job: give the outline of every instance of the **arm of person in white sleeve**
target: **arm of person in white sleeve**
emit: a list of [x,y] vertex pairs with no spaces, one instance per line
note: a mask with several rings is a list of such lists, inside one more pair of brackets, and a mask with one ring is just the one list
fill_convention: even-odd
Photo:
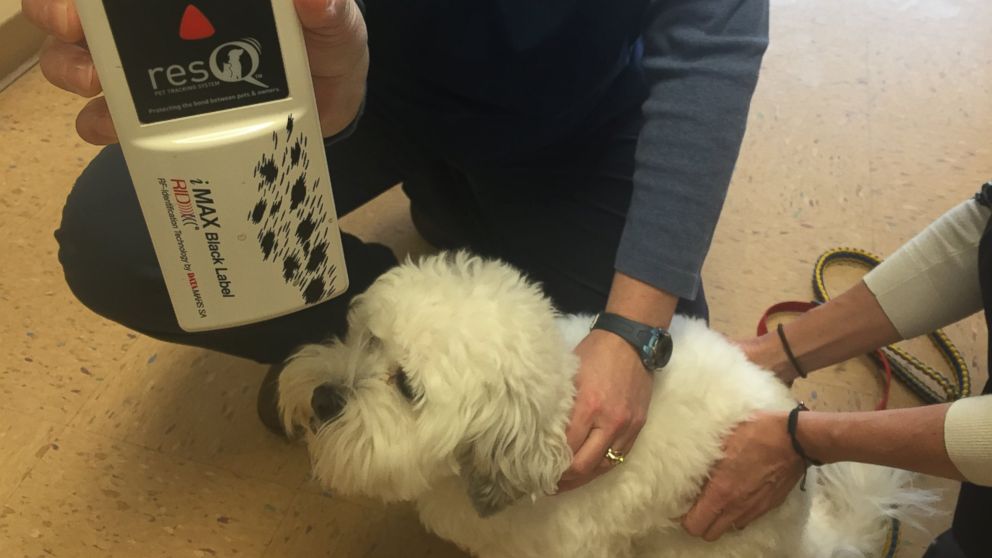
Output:
[[990,210],[973,201],[968,201],[953,208],[900,248],[880,265],[865,276],[863,280],[903,339],[907,339],[921,335],[964,318],[980,310],[982,305],[978,273],[978,245],[989,219]]
[[[865,277],[865,283],[903,339],[924,334],[972,314],[982,306],[978,275],[978,246],[989,219],[989,209],[973,201],[968,201],[951,210],[910,241]],[[950,459],[968,481],[981,485],[992,485],[992,395],[964,399],[953,404],[947,412],[944,425],[945,446]]]
[[945,446],[950,459],[961,473],[968,481],[978,485],[992,486],[992,394],[978,397],[972,397],[960,400],[951,405],[946,414],[944,425]]
[[[786,325],[785,334],[800,365],[808,372],[869,352],[875,348],[937,329],[974,313],[982,308],[978,272],[978,246],[991,212],[972,200],[952,209],[900,249],[848,291]],[[799,435],[809,454],[822,461],[850,460],[885,465],[988,485],[992,484],[992,396],[982,396],[942,405],[868,413],[804,413]],[[798,375],[775,332],[739,343],[751,360],[790,382]]]
[[[847,461],[883,465],[992,487],[992,395],[912,408],[864,412],[799,412],[788,434],[789,412],[759,412],[741,424],[724,440],[725,454],[713,469],[700,498],[682,521],[688,533],[713,535],[712,510],[718,510],[719,525],[746,525],[773,507],[764,495],[793,487],[798,477],[779,473],[773,479],[767,471],[786,471],[794,467],[798,452],[823,464]],[[970,201],[951,210],[847,291],[767,334],[736,342],[750,360],[791,384],[796,377],[952,323],[979,310],[981,302],[978,268],[978,247],[989,218],[988,210]]]
[[[798,362],[808,372],[864,354],[886,345],[943,327],[980,310],[982,306],[977,267],[978,246],[990,214],[989,210],[972,200],[952,209],[902,247],[847,291],[785,325],[784,333]],[[776,332],[739,342],[751,360],[771,370],[789,384],[799,373],[785,353]]]

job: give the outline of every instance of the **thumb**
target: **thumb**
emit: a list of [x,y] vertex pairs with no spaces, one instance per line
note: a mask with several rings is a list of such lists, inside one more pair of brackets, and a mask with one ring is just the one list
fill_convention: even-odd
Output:
[[343,77],[354,72],[355,68],[367,59],[367,32],[363,16],[354,0],[294,0],[296,10],[304,30],[304,35],[310,62],[311,71],[314,77]]

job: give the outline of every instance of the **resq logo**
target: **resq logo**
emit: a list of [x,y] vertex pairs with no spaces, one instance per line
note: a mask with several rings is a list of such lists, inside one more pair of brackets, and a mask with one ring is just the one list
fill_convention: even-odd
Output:
[[[204,83],[212,78],[229,83],[246,82],[262,88],[269,87],[255,76],[259,69],[261,60],[261,45],[256,39],[246,38],[241,40],[231,41],[217,46],[212,52],[208,60],[198,60],[185,65],[176,64],[148,69],[148,74],[152,88],[157,91],[165,87],[177,88]],[[189,41],[197,41],[211,38],[215,33],[214,27],[205,14],[193,5],[189,5],[184,13],[180,26],[179,34],[182,39]]]
[[254,77],[259,68],[261,56],[261,46],[257,40],[249,38],[242,40],[229,42],[221,45],[214,50],[210,58],[210,70],[216,78],[226,82],[237,82],[244,81],[265,89],[266,85]]

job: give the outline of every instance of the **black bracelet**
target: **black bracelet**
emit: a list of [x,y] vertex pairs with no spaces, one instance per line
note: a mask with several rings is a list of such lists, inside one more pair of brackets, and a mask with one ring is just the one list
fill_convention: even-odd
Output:
[[807,378],[807,374],[800,364],[792,351],[784,333],[784,325],[780,322],[776,329],[788,359],[791,364],[797,373],[802,378]]
[[[806,466],[807,470],[810,465],[817,466],[823,466],[822,462],[813,459],[808,456],[797,439],[798,416],[800,412],[809,410],[801,400],[796,407],[791,411],[788,417],[787,430],[794,450],[803,460]],[[805,491],[806,477],[806,473],[804,473],[800,486],[801,491]]]

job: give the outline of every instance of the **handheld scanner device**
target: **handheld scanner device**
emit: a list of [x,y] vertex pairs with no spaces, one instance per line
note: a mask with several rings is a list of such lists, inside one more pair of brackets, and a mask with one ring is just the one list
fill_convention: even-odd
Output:
[[78,11],[179,325],[190,332],[239,326],[295,312],[343,293],[349,286],[302,30],[292,2],[281,0],[76,0]]

